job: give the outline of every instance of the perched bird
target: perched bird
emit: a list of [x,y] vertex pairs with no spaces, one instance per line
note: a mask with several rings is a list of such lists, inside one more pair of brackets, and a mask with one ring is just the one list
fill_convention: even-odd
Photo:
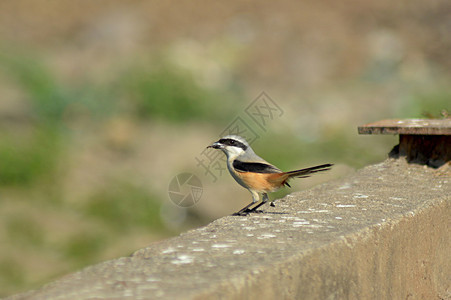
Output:
[[[233,215],[245,215],[254,211],[269,200],[267,193],[276,191],[285,185],[289,187],[288,180],[294,177],[299,178],[309,177],[313,173],[329,170],[333,164],[325,164],[303,169],[286,172],[281,171],[280,169],[269,163],[257,155],[255,153],[244,138],[236,135],[227,135],[215,142],[206,148],[221,149],[227,157],[227,166],[229,171],[232,176],[240,185],[249,190],[252,195],[252,202]],[[262,197],[261,203],[250,209],[251,206],[260,200],[260,193]]]

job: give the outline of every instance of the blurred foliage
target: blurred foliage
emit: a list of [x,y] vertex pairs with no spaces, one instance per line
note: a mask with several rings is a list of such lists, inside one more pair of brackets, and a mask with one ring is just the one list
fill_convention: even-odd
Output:
[[5,72],[14,79],[22,91],[26,93],[27,99],[31,105],[33,114],[32,118],[36,118],[39,123],[56,123],[61,121],[65,108],[69,103],[74,101],[76,95],[64,87],[61,83],[57,82],[54,75],[44,66],[40,60],[36,59],[31,56],[15,54],[4,55],[4,54],[0,56],[0,65],[4,67]]
[[[27,94],[27,99],[31,105],[33,114],[32,118],[44,123],[51,123],[56,126],[60,126],[66,116],[71,117],[71,113],[90,113],[96,117],[104,113],[124,113],[123,107],[130,107],[133,115],[143,120],[152,120],[156,118],[173,122],[227,120],[231,118],[235,112],[235,104],[240,101],[240,89],[235,82],[230,87],[223,90],[214,90],[201,87],[193,78],[192,74],[163,61],[155,65],[151,63],[137,67],[133,65],[118,73],[114,79],[100,86],[93,83],[82,85],[68,85],[56,79],[56,75],[51,72],[40,59],[30,55],[4,52],[0,52],[0,72],[3,70],[10,77],[15,80],[20,89]],[[162,60],[158,56],[155,60]],[[218,101],[223,104],[218,106]]]
[[61,84],[57,83],[51,73],[37,60],[27,56],[17,54],[13,55],[6,55],[4,51],[0,58],[0,71],[4,71],[11,80],[15,80],[16,84],[25,95],[31,109],[25,117],[27,128],[22,134],[4,129],[0,130],[0,160],[2,164],[0,170],[0,185],[27,185],[42,177],[54,175],[61,150],[62,144],[61,139],[62,119],[66,105],[70,102],[72,94],[64,89]]
[[402,106],[399,112],[399,117],[410,118],[414,117],[417,118],[443,118],[442,112],[448,111],[451,107],[451,89],[447,88],[435,88],[434,90],[425,92],[424,91],[414,94],[409,101],[405,101]]
[[101,254],[104,250],[105,245],[109,245],[106,241],[106,236],[95,232],[89,231],[82,231],[70,237],[70,239],[63,245],[62,253],[64,253],[65,257],[75,262],[75,266],[85,265],[93,262],[101,256]]
[[36,130],[27,138],[18,139],[14,132],[10,132],[0,131],[0,159],[1,163],[0,172],[0,185],[27,185],[33,183],[38,179],[46,176],[48,177],[54,175],[56,168],[60,151],[60,139],[58,134],[51,128],[43,127]]
[[8,234],[9,239],[15,241],[15,243],[21,244],[25,246],[31,246],[38,247],[42,245],[44,241],[44,230],[37,220],[24,213],[25,214],[19,215],[9,216],[5,223]]
[[142,227],[157,231],[166,231],[160,217],[160,210],[161,202],[155,197],[150,195],[148,191],[142,188],[134,186],[128,183],[122,183],[113,183],[109,186],[96,192],[87,203],[83,209],[86,215],[96,218],[104,223],[109,227],[113,228],[118,231],[127,231],[136,226]]
[[[25,273],[23,266],[20,262],[13,261],[7,258],[2,258],[0,261],[0,286],[7,287],[13,287],[17,286],[18,287],[26,284]],[[4,291],[0,291],[0,296],[3,296]]]
[[134,105],[133,111],[139,117],[145,119],[157,118],[174,122],[200,121],[205,120],[210,121],[230,118],[233,112],[231,101],[225,101],[220,110],[217,104],[223,97],[221,94],[212,92],[197,85],[191,75],[178,69],[167,66],[159,66],[149,70],[137,69],[126,75],[125,86],[128,100]]
[[[384,141],[373,139],[366,142],[368,143],[355,143],[355,137],[340,130],[327,134],[325,133],[321,134],[328,137],[316,141],[308,142],[297,139],[293,139],[293,135],[288,134],[268,135],[263,136],[259,144],[262,145],[279,145],[283,143],[284,147],[259,147],[259,154],[269,161],[277,165],[283,170],[289,170],[293,168],[293,163],[297,164],[299,169],[310,166],[312,161],[319,164],[324,163],[339,163],[361,168],[369,163],[380,160],[380,149],[388,149],[394,145],[392,136],[383,136]],[[373,147],[368,147],[369,144],[373,144]]]

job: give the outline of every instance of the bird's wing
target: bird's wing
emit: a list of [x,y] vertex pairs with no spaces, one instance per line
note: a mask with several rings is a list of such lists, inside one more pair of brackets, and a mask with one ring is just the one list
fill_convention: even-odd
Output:
[[258,162],[245,162],[238,160],[234,160],[233,162],[233,166],[237,171],[242,172],[266,173],[281,173],[281,170],[270,164]]

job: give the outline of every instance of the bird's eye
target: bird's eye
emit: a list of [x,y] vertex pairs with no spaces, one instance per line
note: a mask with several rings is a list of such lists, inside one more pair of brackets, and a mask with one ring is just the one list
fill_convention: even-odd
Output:
[[236,142],[233,140],[231,140],[230,142],[230,146],[231,144],[232,146],[236,145]]

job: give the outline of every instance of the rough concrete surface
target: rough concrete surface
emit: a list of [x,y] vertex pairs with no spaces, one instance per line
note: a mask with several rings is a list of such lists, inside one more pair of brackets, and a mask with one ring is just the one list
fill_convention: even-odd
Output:
[[230,299],[451,299],[451,266],[450,207],[451,193],[450,164],[437,169],[406,163],[404,159],[390,159],[384,162],[367,167],[346,178],[321,185],[311,190],[296,192],[277,201],[275,207],[263,206],[263,212],[244,216],[228,216],[217,220],[206,226],[137,251],[131,256],[100,263],[64,277],[37,290],[13,296],[8,299],[209,299],[213,298]]

